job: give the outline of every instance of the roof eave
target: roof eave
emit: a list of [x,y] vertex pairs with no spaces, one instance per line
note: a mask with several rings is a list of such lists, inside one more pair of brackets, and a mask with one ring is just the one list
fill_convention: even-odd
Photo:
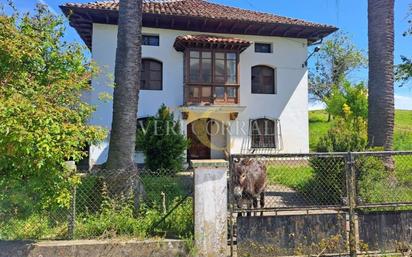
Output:
[[[286,37],[307,39],[309,43],[313,43],[329,35],[338,30],[338,28],[331,26],[298,25],[282,23],[254,22],[248,22],[241,20],[217,19],[205,18],[194,16],[183,16],[146,13],[143,13],[143,27],[170,29],[223,34],[237,34]],[[76,29],[82,39],[91,50],[92,44],[92,33],[93,23],[117,24],[118,14],[118,10],[104,9],[95,9],[62,5],[61,4],[60,8],[70,21],[70,25]]]

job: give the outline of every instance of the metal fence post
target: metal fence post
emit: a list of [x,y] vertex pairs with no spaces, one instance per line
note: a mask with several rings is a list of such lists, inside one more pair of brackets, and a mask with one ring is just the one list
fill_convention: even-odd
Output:
[[76,195],[77,189],[76,191],[76,186],[73,186],[72,191],[72,195],[69,212],[68,223],[68,239],[72,240],[74,237],[75,226],[76,212]]
[[[68,236],[67,234],[68,239],[73,239],[74,237],[75,224],[76,210],[76,186],[74,185],[71,190],[71,198],[67,223],[68,221]],[[65,169],[66,169],[74,174],[75,173],[77,172],[77,167],[74,161],[67,161],[64,163]]]
[[356,214],[355,210],[356,206],[356,183],[355,185],[356,174],[354,158],[352,153],[348,151],[347,160],[347,169],[346,173],[347,181],[347,191],[349,210],[349,248],[351,257],[356,257],[357,255],[358,244],[356,220]]

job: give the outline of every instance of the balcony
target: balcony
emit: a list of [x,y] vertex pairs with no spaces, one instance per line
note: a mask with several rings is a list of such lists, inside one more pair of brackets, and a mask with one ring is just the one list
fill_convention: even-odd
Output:
[[250,46],[252,42],[246,40],[235,38],[220,37],[208,35],[188,35],[177,37],[174,46],[176,50],[184,52],[184,103],[186,106],[193,105],[238,105],[240,102],[239,87],[239,61],[241,52]]
[[215,104],[219,105],[230,104],[240,104],[239,89],[239,85],[208,85],[190,84],[186,84],[185,89],[185,105],[202,105]]

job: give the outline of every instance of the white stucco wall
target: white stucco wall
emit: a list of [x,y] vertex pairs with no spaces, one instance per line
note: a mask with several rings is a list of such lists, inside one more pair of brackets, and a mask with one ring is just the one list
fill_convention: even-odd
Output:
[[[232,121],[229,129],[231,134],[229,145],[231,153],[248,153],[250,142],[248,128],[249,120],[264,117],[280,119],[281,142],[280,147],[276,152],[309,152],[307,70],[301,67],[307,56],[306,40],[302,39],[240,35],[220,35],[224,36],[237,37],[256,42],[273,43],[273,53],[255,53],[253,45],[240,54],[240,105],[247,108],[240,113],[236,124]],[[142,46],[142,58],[152,58],[163,62],[163,91],[140,90],[138,117],[154,115],[159,107],[163,103],[176,110],[175,117],[179,119],[180,117],[177,107],[183,104],[183,53],[177,51],[172,47],[176,37],[180,35],[195,34],[202,34],[194,32],[147,28],[143,28],[143,33],[160,35],[160,46]],[[98,97],[104,92],[111,95],[113,91],[110,82],[113,78],[117,36],[117,25],[93,24],[92,53],[93,59],[101,69],[101,74],[92,80],[93,91],[89,97],[91,102],[98,107],[90,122],[107,128],[111,127],[112,107],[112,101],[103,102]],[[277,94],[271,95],[251,94],[251,67],[259,64],[270,66],[277,69]],[[91,164],[106,162],[107,154],[107,143],[91,147]],[[245,133],[240,133],[238,126],[245,126]],[[212,152],[212,156],[221,157],[221,154]],[[222,141],[222,137],[215,140]]]
[[210,130],[211,138],[211,158],[214,159],[224,159],[225,155],[224,150],[225,150],[227,146],[226,137],[226,133],[225,128],[223,123],[218,121],[214,121],[211,126]]

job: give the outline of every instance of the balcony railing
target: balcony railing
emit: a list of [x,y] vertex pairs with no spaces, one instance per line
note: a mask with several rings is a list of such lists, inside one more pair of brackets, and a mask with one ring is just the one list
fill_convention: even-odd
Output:
[[239,85],[206,85],[190,84],[185,86],[185,105],[198,104],[239,104],[240,97],[239,96]]

